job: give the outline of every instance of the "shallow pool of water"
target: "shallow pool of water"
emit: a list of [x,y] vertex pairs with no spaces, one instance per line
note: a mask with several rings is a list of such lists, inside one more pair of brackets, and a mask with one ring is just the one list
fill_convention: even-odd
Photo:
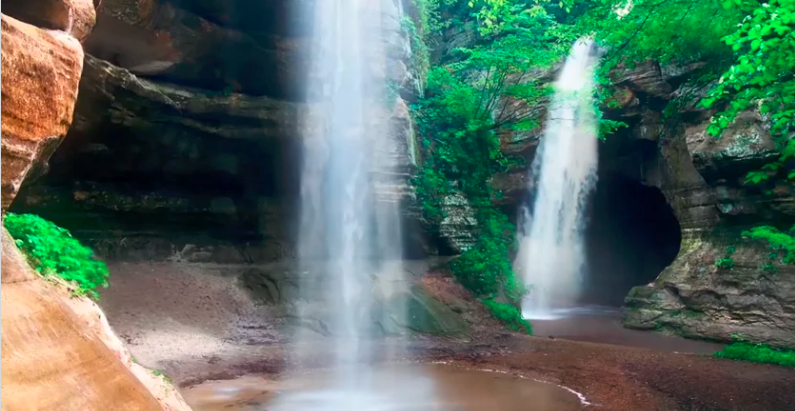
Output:
[[379,366],[371,371],[354,386],[341,387],[337,373],[319,372],[284,381],[252,376],[223,381],[211,381],[183,390],[182,394],[194,411],[282,411],[365,411],[381,410],[400,411],[571,411],[584,409],[585,398],[568,389],[552,384],[503,373],[460,368],[448,365],[418,365]]

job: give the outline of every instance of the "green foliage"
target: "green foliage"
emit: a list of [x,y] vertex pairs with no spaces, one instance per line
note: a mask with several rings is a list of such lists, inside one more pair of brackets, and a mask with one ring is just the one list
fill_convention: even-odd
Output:
[[734,261],[731,257],[736,250],[735,246],[727,246],[726,253],[724,257],[719,259],[715,261],[715,265],[720,269],[727,270],[731,269],[735,266]]
[[490,118],[497,96],[486,91],[485,87],[495,87],[495,93],[499,86],[488,84],[489,80],[473,79],[465,73],[460,64],[457,68],[439,67],[432,69],[428,81],[428,95],[412,108],[422,142],[423,165],[415,182],[418,197],[426,219],[438,223],[444,218],[442,202],[450,194],[460,192],[473,210],[478,226],[475,233],[476,243],[450,265],[457,280],[480,297],[496,295],[516,300],[520,298],[523,289],[514,275],[509,255],[515,241],[515,227],[503,213],[493,207],[492,200],[500,195],[489,183],[495,173],[506,171],[517,161],[506,158],[500,149],[500,143],[495,130],[500,126]]
[[795,181],[795,168],[788,168],[786,164],[795,158],[795,139],[790,138],[783,144],[777,161],[764,165],[761,170],[755,170],[748,172],[745,178],[744,184],[749,185],[755,185],[770,180],[774,177],[780,178],[784,178],[791,181]]
[[510,329],[532,335],[532,326],[530,322],[522,318],[520,311],[514,306],[497,302],[492,299],[485,299],[481,302],[493,313],[494,317],[501,321]]
[[714,353],[714,357],[723,358],[760,363],[775,364],[790,367],[795,367],[795,351],[791,350],[778,350],[770,347],[764,344],[756,344],[745,342],[735,342],[726,346],[722,351]]
[[781,261],[786,264],[795,264],[795,235],[795,225],[791,228],[789,233],[782,232],[771,226],[758,226],[742,233],[743,237],[757,241],[763,241],[769,244],[772,249],[783,251],[784,255]]
[[712,134],[717,135],[730,124],[741,111],[758,107],[761,112],[769,114],[772,122],[771,130],[774,134],[783,135],[795,131],[795,50],[795,2],[788,0],[770,0],[764,3],[748,0],[729,0],[721,2],[725,9],[731,10],[744,17],[734,20],[737,24],[735,30],[721,39],[734,51],[735,60],[703,102],[704,106],[711,107],[717,102],[728,102],[726,109],[716,115],[709,130]]
[[72,237],[69,231],[35,215],[7,213],[4,220],[4,225],[15,240],[17,245],[24,253],[35,270],[43,275],[56,275],[75,285],[77,295],[88,295],[94,298],[98,298],[97,287],[107,287],[108,270],[105,263],[94,258],[92,250],[84,246],[77,240]]

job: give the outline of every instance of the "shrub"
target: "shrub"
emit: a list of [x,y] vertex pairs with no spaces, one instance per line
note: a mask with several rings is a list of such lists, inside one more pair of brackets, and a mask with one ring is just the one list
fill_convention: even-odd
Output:
[[722,351],[714,353],[715,357],[746,361],[759,363],[776,364],[791,367],[795,367],[795,351],[791,350],[778,350],[764,344],[756,344],[745,342],[735,342],[725,347]]
[[7,213],[4,220],[4,224],[20,249],[26,255],[31,266],[42,275],[55,275],[75,285],[75,295],[88,295],[93,298],[98,299],[97,286],[107,287],[108,270],[105,263],[94,258],[92,250],[84,246],[66,230],[36,215]]
[[495,318],[499,319],[502,322],[510,329],[532,335],[532,326],[529,321],[523,319],[519,310],[514,306],[497,302],[492,299],[484,299],[483,304],[491,311]]

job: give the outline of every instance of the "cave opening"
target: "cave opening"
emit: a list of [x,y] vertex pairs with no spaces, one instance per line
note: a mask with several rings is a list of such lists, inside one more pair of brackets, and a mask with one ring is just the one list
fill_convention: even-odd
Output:
[[587,264],[580,303],[613,306],[621,306],[631,287],[650,283],[674,260],[679,251],[681,240],[681,230],[676,216],[659,188],[644,185],[638,180],[613,172],[600,175],[592,198],[585,235],[586,255]]

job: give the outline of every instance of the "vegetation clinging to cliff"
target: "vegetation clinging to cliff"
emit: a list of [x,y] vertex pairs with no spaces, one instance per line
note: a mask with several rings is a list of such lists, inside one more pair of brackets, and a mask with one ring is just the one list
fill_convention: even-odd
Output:
[[752,240],[763,241],[769,244],[772,249],[777,252],[781,250],[784,254],[781,261],[786,264],[795,264],[795,237],[792,235],[795,234],[795,225],[791,228],[789,233],[782,232],[774,227],[768,226],[757,226],[748,231],[743,232],[743,237],[748,238]]
[[94,258],[92,250],[84,246],[70,234],[68,230],[57,226],[51,222],[32,214],[21,214],[7,213],[4,219],[4,225],[28,259],[32,267],[42,275],[56,275],[75,285],[75,295],[88,295],[94,298],[98,298],[97,287],[107,287],[108,270],[105,263]]

